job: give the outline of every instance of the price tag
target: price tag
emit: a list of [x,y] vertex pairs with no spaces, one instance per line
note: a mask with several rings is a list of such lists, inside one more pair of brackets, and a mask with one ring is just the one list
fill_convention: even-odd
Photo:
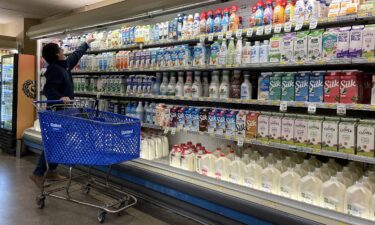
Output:
[[256,35],[259,36],[263,35],[264,31],[264,26],[260,26],[257,28]]
[[299,20],[301,21],[297,21],[297,23],[295,27],[295,31],[298,31],[302,29],[303,24],[303,20]]
[[308,113],[313,114],[317,113],[316,112],[316,104],[314,103],[310,103],[308,106]]
[[283,101],[284,102],[280,102],[280,111],[283,112],[287,112],[287,106],[288,106],[287,102]]
[[288,22],[284,24],[284,32],[291,32],[292,24],[291,22]]
[[218,35],[218,40],[223,40],[223,35],[224,37],[223,32],[219,32]]
[[346,110],[347,108],[345,104],[338,104],[337,107],[337,114],[340,115],[346,115]]
[[174,135],[176,134],[176,128],[172,128],[171,130],[171,134]]
[[316,29],[318,22],[319,21],[315,18],[311,18],[309,26],[309,29]]
[[242,38],[242,29],[238,29],[236,32],[236,38],[238,39]]
[[241,147],[244,145],[244,138],[240,137],[242,138],[238,138],[238,140],[237,144],[240,148]]
[[247,31],[246,36],[248,37],[252,37],[254,30],[253,28],[249,28]]
[[267,25],[266,24],[264,33],[267,35],[271,34],[272,30],[272,25]]
[[206,42],[205,41],[206,36],[204,35],[200,35],[200,42],[202,43]]
[[169,128],[165,128],[164,130],[164,134],[168,134],[169,130]]
[[282,25],[280,24],[276,24],[274,29],[274,33],[281,33]]
[[228,39],[232,37],[233,32],[231,31],[227,31],[226,34],[226,39]]
[[208,41],[213,41],[214,39],[214,33],[210,33],[208,36]]

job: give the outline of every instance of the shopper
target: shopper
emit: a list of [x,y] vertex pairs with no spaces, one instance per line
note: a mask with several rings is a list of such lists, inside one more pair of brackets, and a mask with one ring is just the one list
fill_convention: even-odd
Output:
[[[74,98],[74,94],[73,81],[71,71],[76,65],[89,47],[89,44],[95,40],[93,37],[88,37],[86,41],[74,52],[65,59],[64,51],[56,43],[50,43],[43,47],[42,52],[42,56],[48,64],[47,69],[45,73],[46,81],[44,88],[44,93],[48,100],[62,100],[65,104]],[[45,157],[44,153],[42,153],[36,168],[30,178],[40,189],[42,186],[45,173],[47,169]],[[49,166],[49,171],[46,175],[46,180],[55,181],[66,179],[56,171],[57,165],[51,163]]]

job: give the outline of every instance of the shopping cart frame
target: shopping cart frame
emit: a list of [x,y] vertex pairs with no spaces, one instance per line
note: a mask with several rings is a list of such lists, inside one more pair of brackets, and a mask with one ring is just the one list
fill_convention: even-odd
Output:
[[[64,200],[98,209],[97,219],[101,224],[105,221],[107,213],[121,215],[121,212],[137,204],[137,198],[134,196],[121,190],[114,185],[110,184],[109,179],[111,175],[112,165],[109,165],[109,168],[106,173],[104,182],[102,182],[92,176],[91,171],[93,167],[89,166],[86,174],[82,174],[75,176],[73,174],[73,170],[76,166],[68,166],[68,176],[66,179],[46,184],[47,179],[47,175],[50,170],[49,163],[46,156],[46,166],[47,170],[43,177],[43,180],[40,194],[36,199],[36,203],[41,210],[45,207],[45,201],[47,196],[62,200]],[[77,108],[81,108],[89,102],[94,103],[94,107],[97,111],[96,115],[98,115],[98,100],[72,100],[65,104],[60,100],[48,100],[44,101],[34,101],[33,104],[38,111],[49,109],[48,106],[45,108],[41,107],[41,104],[53,104],[53,106],[49,108],[54,111],[58,108],[62,109]],[[81,185],[81,189],[86,196],[90,194],[91,190],[98,190],[105,197],[114,199],[114,201],[107,203],[92,196],[91,197],[102,204],[95,204],[72,197],[71,192],[72,184],[78,179],[85,179],[85,183]],[[64,186],[53,188],[56,184],[67,182]],[[65,195],[57,193],[64,191]],[[44,150],[42,154],[46,154]],[[46,188],[52,188],[49,190]]]

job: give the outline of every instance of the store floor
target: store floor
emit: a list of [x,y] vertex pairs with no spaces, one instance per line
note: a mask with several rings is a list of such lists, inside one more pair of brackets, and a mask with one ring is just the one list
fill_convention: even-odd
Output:
[[[28,156],[20,159],[4,154],[0,153],[0,225],[88,225],[99,224],[96,217],[97,213],[96,209],[90,208],[72,203],[55,199],[47,198],[45,208],[42,210],[38,209],[35,202],[35,197],[38,193],[38,189],[29,178],[29,176],[34,168],[38,156]],[[111,225],[162,225],[166,224],[193,225],[198,224],[196,222],[145,201],[139,200],[139,202],[135,207],[128,209],[120,218],[116,215],[108,215],[104,224]]]

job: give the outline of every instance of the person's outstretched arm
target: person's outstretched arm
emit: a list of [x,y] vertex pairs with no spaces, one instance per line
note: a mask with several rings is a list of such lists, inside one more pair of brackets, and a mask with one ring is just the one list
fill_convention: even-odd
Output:
[[88,45],[95,40],[94,38],[90,37],[84,42],[84,43],[79,46],[77,50],[76,50],[70,55],[66,58],[67,63],[69,70],[73,69],[77,64],[81,58],[87,51],[90,46]]

